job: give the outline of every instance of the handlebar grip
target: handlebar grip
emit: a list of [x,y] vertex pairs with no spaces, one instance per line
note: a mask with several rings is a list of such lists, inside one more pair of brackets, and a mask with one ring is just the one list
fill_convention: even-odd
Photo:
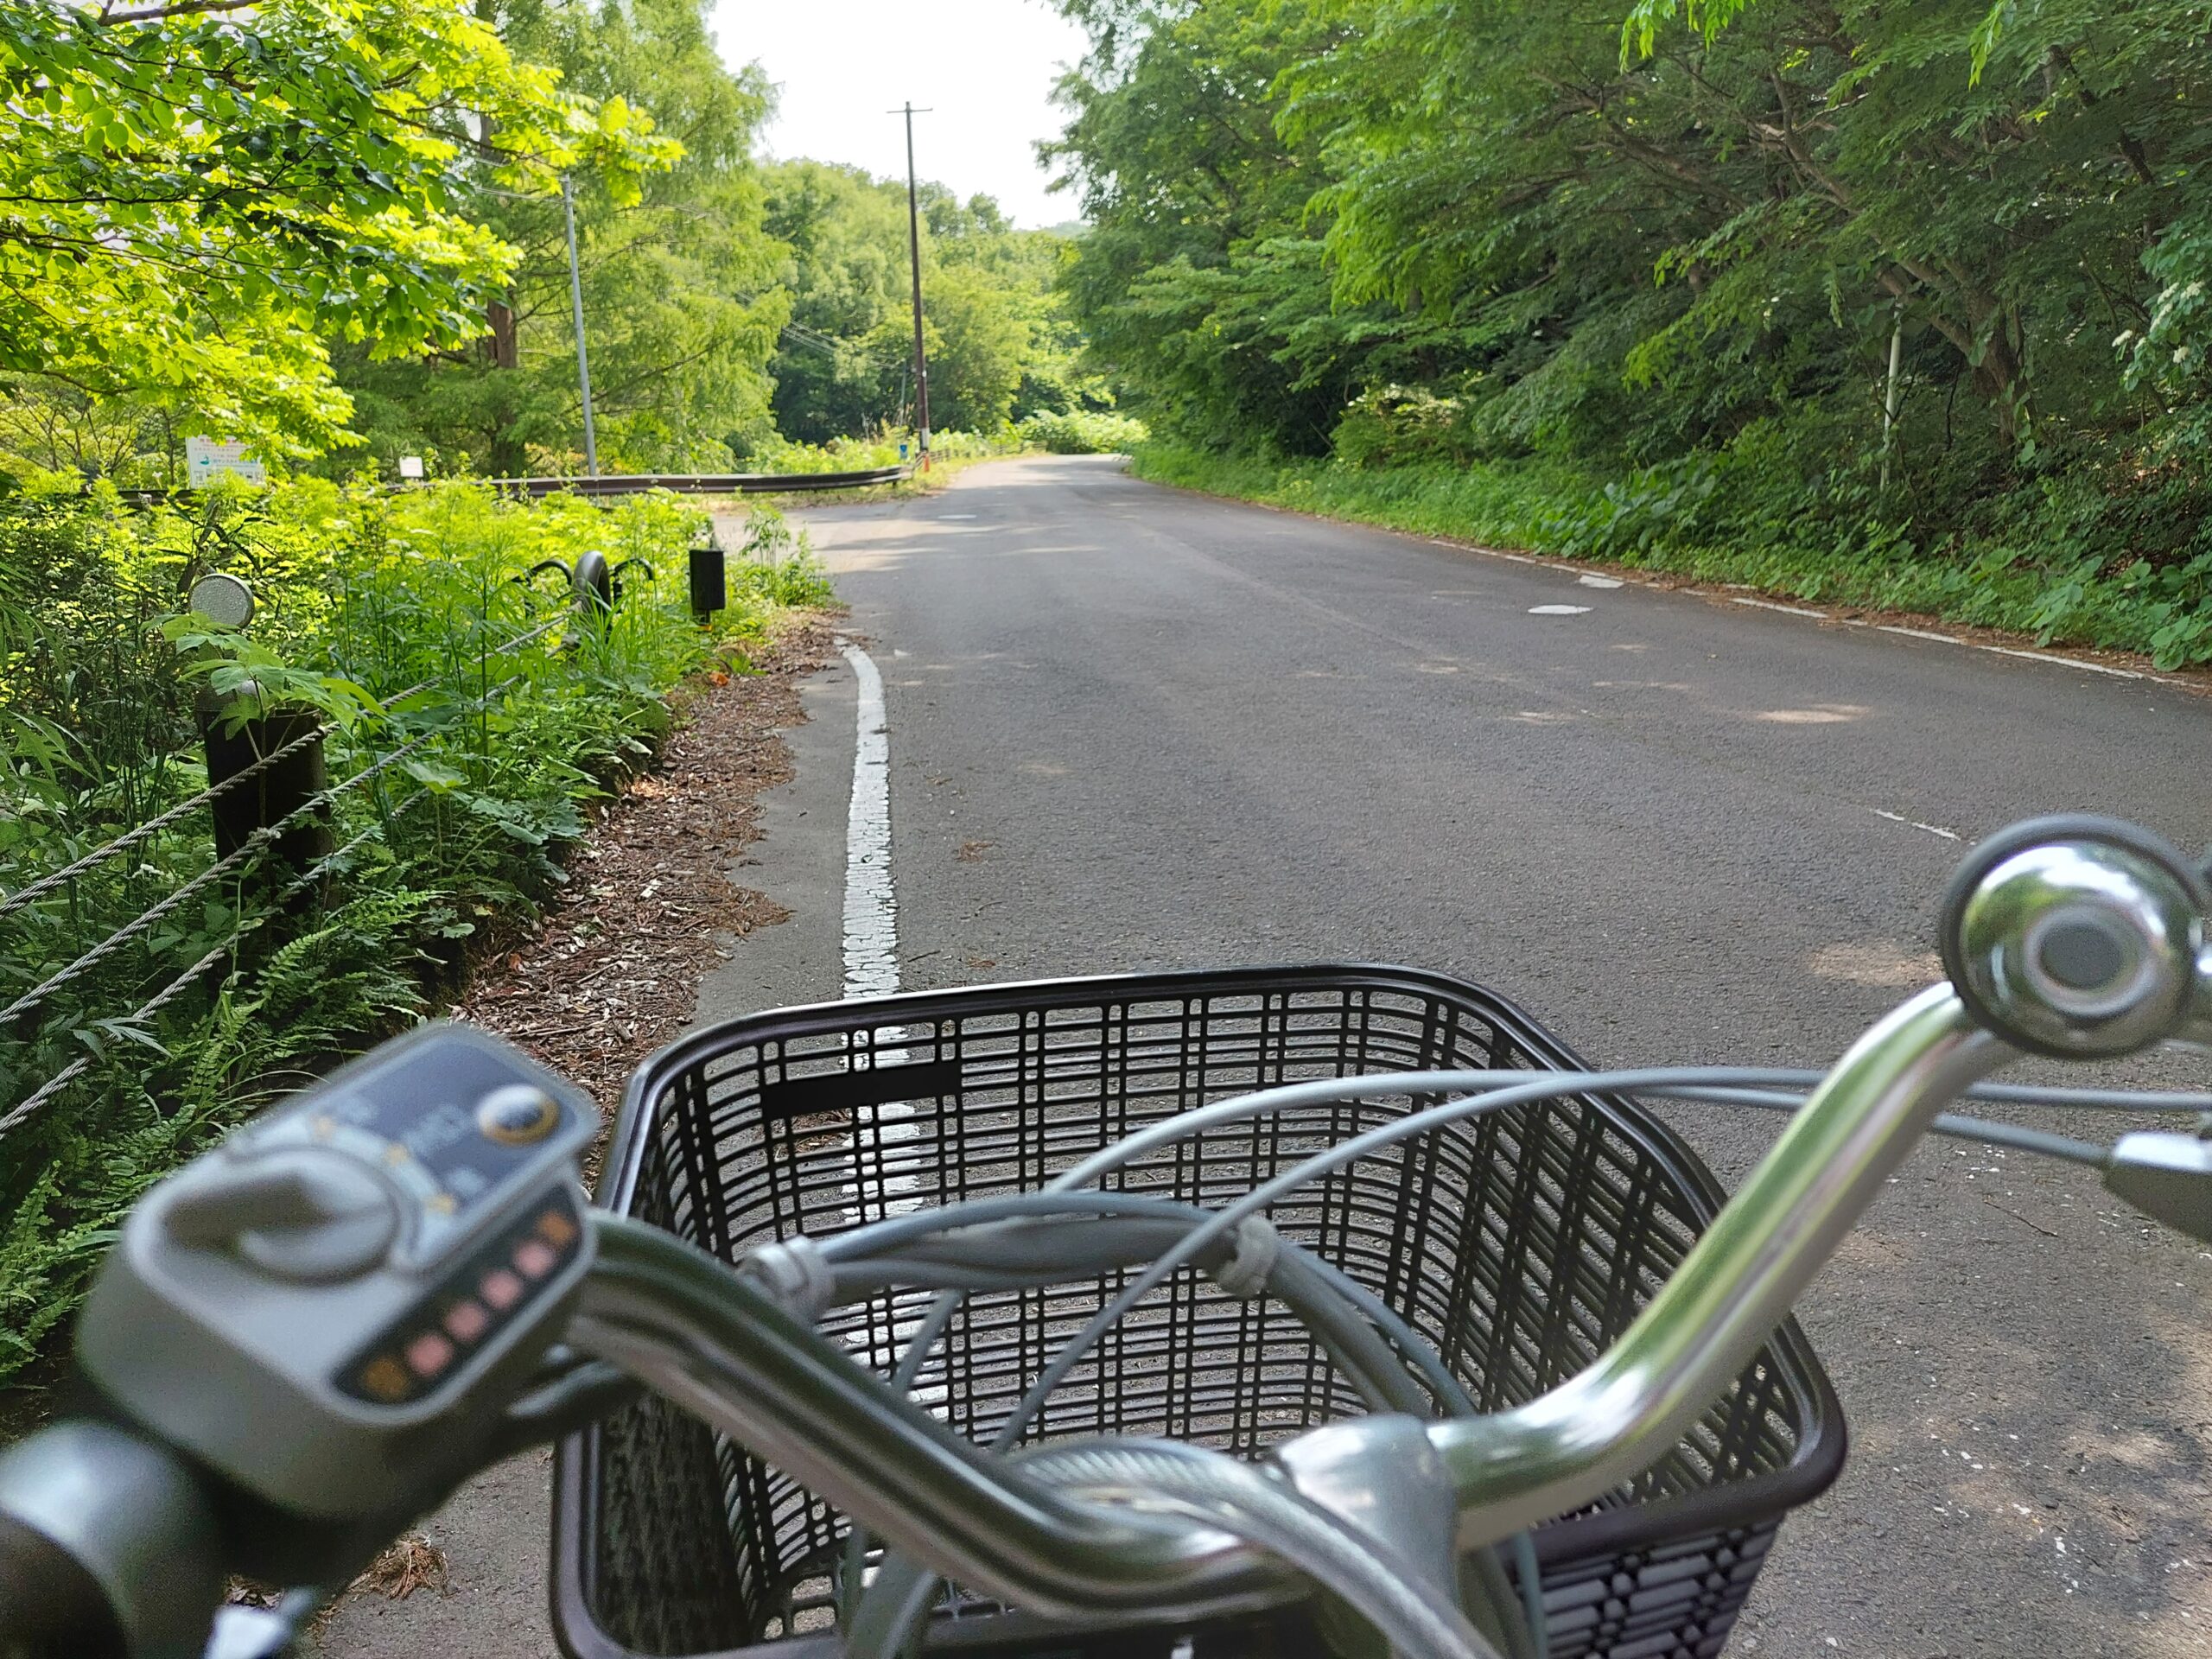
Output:
[[79,1419],[52,1425],[0,1454],[0,1659],[198,1659],[226,1591],[220,1529],[203,1485],[186,1463],[161,1446],[111,1424]]
[[52,1539],[12,1516],[0,1515],[0,1659],[130,1659],[130,1647],[115,1611],[99,1582],[82,1563]]

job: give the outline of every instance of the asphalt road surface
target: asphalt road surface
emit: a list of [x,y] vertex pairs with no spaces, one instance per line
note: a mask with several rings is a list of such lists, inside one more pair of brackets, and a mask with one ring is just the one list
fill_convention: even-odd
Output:
[[[2212,835],[2212,702],[2184,690],[1637,585],[1592,587],[1573,573],[1165,491],[1127,479],[1111,460],[1074,457],[990,465],[925,500],[806,513],[887,683],[894,876],[904,982],[912,987],[1075,972],[1333,958],[1398,960],[1467,976],[1508,992],[1597,1063],[1821,1063],[1933,970],[1929,918],[1963,845],[2021,817],[2068,808],[2123,814],[2196,848]],[[1851,1414],[1855,1451],[1838,1487],[1789,1523],[1730,1652],[1936,1658],[2212,1652],[2210,1253],[2152,1231],[2082,1173],[1938,1144],[1919,1153],[1802,1310]],[[1726,1179],[1771,1139],[1774,1122],[1712,1110],[1675,1117]],[[2191,1073],[2165,1062],[2125,1074],[2172,1082]]]

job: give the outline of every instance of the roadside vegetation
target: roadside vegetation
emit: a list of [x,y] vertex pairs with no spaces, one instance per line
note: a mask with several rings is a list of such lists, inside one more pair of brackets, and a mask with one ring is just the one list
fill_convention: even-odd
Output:
[[1065,0],[1095,44],[1060,90],[1070,123],[1053,150],[1092,221],[1065,281],[1095,367],[1119,378],[1155,437],[1139,468],[1164,480],[1410,528],[1697,573],[1842,602],[1889,606],[2150,654],[2166,667],[2212,660],[2212,58],[2201,5],[1815,4],[1645,0],[1624,34],[1618,13],[1413,0],[1231,0],[1189,7]]
[[[698,512],[668,497],[632,497],[609,509],[562,497],[524,507],[461,483],[396,495],[304,480],[276,489],[212,491],[187,511],[125,512],[106,493],[19,495],[0,518],[0,895],[15,895],[0,930],[0,983],[8,999],[53,986],[16,1014],[0,1052],[0,1117],[75,1065],[79,1069],[0,1134],[0,1380],[22,1364],[73,1300],[118,1217],[144,1186],[239,1120],[321,1068],[429,1010],[473,956],[521,935],[569,880],[566,862],[597,801],[650,758],[672,721],[665,694],[696,671],[732,672],[797,609],[826,602],[828,585],[775,513],[760,511],[731,559],[733,605],[702,631],[686,609],[685,551],[701,526]],[[303,728],[321,722],[330,796],[306,821],[323,829],[312,861],[251,858],[224,871],[205,807],[41,893],[32,884],[187,801],[208,783],[200,728],[281,711]],[[250,575],[261,613],[241,632],[177,613],[180,587],[216,566]],[[562,572],[532,568],[592,550],[627,565],[618,604],[601,617],[574,608]],[[64,979],[99,944],[151,910],[154,919]]]
[[[344,480],[419,456],[431,476],[572,475],[584,469],[562,181],[573,197],[601,464],[608,472],[782,470],[791,447],[911,435],[915,415],[906,185],[845,167],[758,156],[773,91],[758,67],[725,65],[700,0],[505,0],[459,10],[423,0],[279,0],[250,8],[183,0],[110,15],[46,0],[0,2],[0,474],[99,476],[130,488],[181,485],[188,437],[237,439],[278,471]],[[1009,445],[1016,420],[1110,409],[1109,382],[1077,365],[1082,341],[1058,283],[1076,243],[1071,230],[1015,230],[991,199],[925,181],[919,194],[935,445]]]
[[[601,467],[607,471],[803,471],[886,464],[912,427],[905,189],[849,169],[758,159],[771,91],[759,69],[724,65],[696,0],[505,0],[461,10],[426,0],[181,0],[117,11],[40,0],[0,0],[0,1382],[35,1357],[137,1192],[268,1100],[446,1001],[483,951],[520,940],[561,893],[595,805],[654,755],[683,697],[730,675],[830,588],[772,508],[755,508],[730,563],[731,605],[703,628],[689,613],[685,565],[705,514],[674,499],[506,500],[473,479],[584,470],[565,219],[574,206]],[[1109,405],[1058,293],[1069,238],[1013,229],[989,200],[928,186],[923,234],[940,454],[950,461],[1020,448],[1016,418],[1083,416]],[[188,439],[236,442],[269,477],[185,491]],[[236,630],[189,607],[193,583],[213,572],[245,582],[256,614]],[[276,808],[256,806],[282,758],[321,753],[323,767]],[[578,604],[569,570],[601,556],[616,572],[611,607]],[[243,781],[210,800],[210,745],[258,756]],[[419,459],[428,481],[397,487],[403,458]]]

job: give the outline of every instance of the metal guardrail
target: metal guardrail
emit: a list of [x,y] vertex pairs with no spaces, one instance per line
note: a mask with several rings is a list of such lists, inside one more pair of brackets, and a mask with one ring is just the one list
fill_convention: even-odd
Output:
[[911,466],[899,466],[844,472],[793,474],[759,474],[630,475],[588,477],[499,478],[484,480],[495,489],[536,497],[565,492],[589,496],[620,495],[660,489],[684,494],[739,494],[796,493],[858,487],[895,482],[912,475]]
[[[589,497],[613,497],[658,490],[692,495],[757,494],[818,492],[893,483],[912,475],[911,464],[877,468],[830,473],[786,474],[768,474],[605,475],[594,477],[517,477],[480,480],[501,493],[535,499],[567,492]],[[143,507],[158,505],[189,496],[193,492],[182,489],[124,489],[117,493],[126,505]],[[404,488],[410,485],[393,484],[385,487]]]

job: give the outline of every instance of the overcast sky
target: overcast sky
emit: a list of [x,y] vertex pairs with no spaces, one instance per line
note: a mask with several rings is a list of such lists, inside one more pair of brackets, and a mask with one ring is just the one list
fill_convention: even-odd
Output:
[[859,164],[880,175],[905,175],[904,124],[891,111],[907,101],[933,111],[915,119],[918,171],[966,195],[994,195],[1020,226],[1039,228],[1078,216],[1071,196],[1046,194],[1047,175],[1033,162],[1033,143],[1056,134],[1061,121],[1047,99],[1060,66],[1078,60],[1085,44],[1081,32],[1041,0],[716,0],[710,15],[722,56],[734,65],[756,60],[780,89],[779,113],[765,136],[771,154]]

